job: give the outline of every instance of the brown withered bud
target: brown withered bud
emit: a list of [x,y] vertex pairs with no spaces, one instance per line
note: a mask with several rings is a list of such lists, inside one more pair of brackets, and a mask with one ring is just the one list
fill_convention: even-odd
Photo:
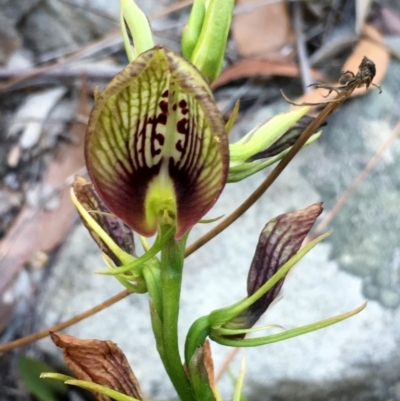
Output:
[[[323,212],[322,203],[316,203],[304,209],[280,215],[268,222],[261,233],[252,263],[249,272],[247,289],[249,297],[255,292],[266,282],[292,257],[297,253],[301,245],[317,218]],[[261,298],[252,305],[246,312],[246,324],[251,328],[267,309],[277,296],[284,282],[284,277]]]
[[[90,214],[93,218],[114,241],[119,247],[133,256],[135,251],[133,233],[131,229],[119,219],[111,214],[109,210],[101,200],[96,192],[92,183],[79,176],[76,176],[73,185],[73,190],[77,199],[81,204]],[[110,257],[117,266],[121,264],[118,258],[108,247],[102,240],[93,230],[88,224],[84,218],[82,218],[83,223],[96,243],[103,252]]]
[[[142,400],[140,388],[136,378],[123,352],[113,342],[90,339],[83,340],[69,335],[51,333],[51,337],[54,343],[63,350],[64,359],[67,365],[78,379],[93,382],[133,397]],[[92,391],[99,401],[112,401],[108,396]]]
[[[304,130],[315,118],[307,115],[305,115],[299,120],[291,127],[276,141],[265,150],[256,154],[246,161],[253,161],[266,158],[272,157],[277,155],[292,146],[297,140],[300,136]],[[318,127],[318,129],[327,124],[328,123],[324,123]]]

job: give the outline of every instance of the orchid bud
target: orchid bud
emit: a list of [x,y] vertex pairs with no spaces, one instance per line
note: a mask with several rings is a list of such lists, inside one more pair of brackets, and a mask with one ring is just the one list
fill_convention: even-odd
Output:
[[[280,215],[268,222],[261,232],[252,263],[248,275],[247,290],[249,298],[255,294],[269,279],[277,273],[279,269],[299,251],[301,245],[317,218],[322,212],[322,203],[316,203],[304,209]],[[224,325],[224,328],[231,329],[248,329],[252,327],[277,297],[284,282],[285,276],[267,292],[254,302],[245,310],[228,323]]]
[[[133,0],[120,0],[120,20],[124,45],[129,61],[131,62],[140,54],[154,47],[154,43],[150,26],[146,16],[140,9]],[[133,39],[134,51],[132,48],[129,36]],[[128,33],[129,30],[130,36]]]
[[234,4],[234,0],[196,0],[193,5],[190,17],[188,23],[184,29],[182,35],[182,54],[193,63],[211,82],[218,77],[222,69],[226,46],[231,23]]
[[[254,174],[277,162],[285,156],[289,149],[296,141],[304,130],[314,118],[304,114],[309,110],[309,107],[304,107],[300,109],[276,115],[265,123],[255,128],[238,141],[230,146],[230,165],[228,179],[230,183],[237,182]],[[319,133],[315,133],[306,143],[305,146],[311,143],[319,137]]]

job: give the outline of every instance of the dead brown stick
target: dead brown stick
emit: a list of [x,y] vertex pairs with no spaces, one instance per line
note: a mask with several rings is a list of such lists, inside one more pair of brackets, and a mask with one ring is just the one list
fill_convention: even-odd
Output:
[[51,327],[19,339],[10,342],[2,345],[0,345],[0,352],[5,352],[11,350],[15,348],[20,347],[44,338],[49,335],[50,332],[56,332],[62,330],[75,324],[105,309],[121,300],[129,295],[131,292],[125,289],[117,294],[98,305],[57,325]]

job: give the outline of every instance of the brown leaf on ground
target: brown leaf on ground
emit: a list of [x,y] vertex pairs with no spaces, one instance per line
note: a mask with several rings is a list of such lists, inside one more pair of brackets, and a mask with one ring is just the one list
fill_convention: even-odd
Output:
[[[212,88],[216,88],[224,85],[234,80],[259,76],[275,76],[296,77],[300,76],[300,71],[298,65],[282,61],[251,59],[245,59],[225,69],[220,75],[212,84]],[[316,70],[311,70],[312,77],[319,81],[324,80],[324,76]]]
[[[64,359],[67,365],[72,371],[78,379],[93,382],[138,399],[142,400],[140,388],[136,378],[122,350],[110,341],[104,341],[93,339],[79,339],[73,336],[51,333],[51,337],[54,343],[63,350]],[[101,401],[112,401],[109,397],[93,391],[93,394]]]
[[[376,28],[369,24],[366,24],[364,28],[362,37],[355,47],[352,53],[342,67],[342,71],[350,71],[357,73],[361,60],[366,57],[375,63],[376,73],[373,82],[375,85],[379,85],[382,81],[387,71],[390,59],[390,55],[388,50],[383,44],[383,38]],[[310,103],[326,102],[326,101],[334,99],[337,93],[333,92],[326,96],[328,92],[324,89],[316,89],[299,98],[296,102],[301,103],[305,102]],[[356,96],[363,95],[372,89],[377,90],[371,85],[366,91],[365,87],[355,89],[351,96]]]
[[[240,9],[239,13],[234,16],[232,26],[232,34],[239,53],[242,57],[258,57],[272,59],[282,58],[281,50],[285,46],[293,41],[293,34],[290,21],[287,2],[281,2],[273,4],[263,5],[259,5],[253,0],[236,0],[236,6]],[[240,11],[241,6],[246,9]]]

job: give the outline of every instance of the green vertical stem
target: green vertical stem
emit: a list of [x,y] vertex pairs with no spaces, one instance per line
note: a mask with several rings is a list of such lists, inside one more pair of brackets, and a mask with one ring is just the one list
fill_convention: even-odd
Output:
[[[181,358],[179,353],[178,332],[178,328],[179,306],[184,256],[184,252],[187,236],[180,240],[170,239],[164,248],[161,253],[161,267],[162,305],[162,321],[163,331],[162,335],[164,348],[163,362],[166,370],[176,390],[182,401],[195,401],[192,389],[191,384],[183,368]],[[161,235],[168,233],[169,226],[161,226]]]

